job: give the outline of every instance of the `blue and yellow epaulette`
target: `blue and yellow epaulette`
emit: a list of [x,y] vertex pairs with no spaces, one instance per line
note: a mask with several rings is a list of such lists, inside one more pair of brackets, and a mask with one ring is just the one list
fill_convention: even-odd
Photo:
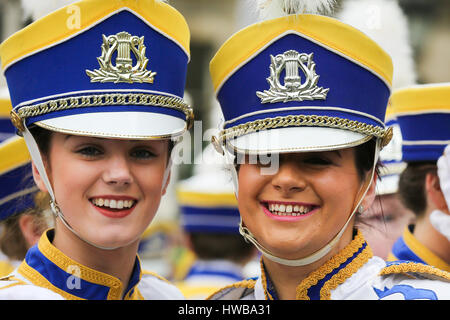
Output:
[[218,291],[209,296],[206,300],[221,300],[226,296],[225,300],[239,300],[244,297],[253,292],[256,282],[256,278],[249,278],[251,279],[246,279],[224,287]]
[[432,266],[420,263],[409,261],[401,260],[396,261],[387,261],[385,267],[380,271],[379,275],[383,276],[395,274],[403,274],[413,278],[421,278],[434,279],[443,281],[450,282],[450,273]]

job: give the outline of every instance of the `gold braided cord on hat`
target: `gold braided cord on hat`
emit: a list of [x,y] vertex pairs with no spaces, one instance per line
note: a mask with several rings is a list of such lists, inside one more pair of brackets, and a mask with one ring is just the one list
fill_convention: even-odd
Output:
[[11,119],[13,123],[20,131],[24,131],[23,122],[26,118],[33,117],[57,111],[87,107],[114,106],[125,105],[152,106],[170,108],[183,112],[186,116],[188,124],[187,128],[189,129],[193,122],[193,109],[181,98],[177,97],[138,93],[113,93],[109,94],[100,94],[71,97],[57,99],[48,101],[38,104],[26,106],[19,108],[17,112],[13,110],[11,113]]
[[336,117],[312,115],[290,115],[286,116],[280,116],[272,118],[259,119],[232,127],[221,131],[219,135],[220,142],[244,135],[262,130],[272,129],[284,127],[303,126],[327,127],[348,130],[382,139],[381,146],[382,147],[386,146],[392,138],[392,128],[390,127],[386,129],[380,126],[376,126],[353,120]]

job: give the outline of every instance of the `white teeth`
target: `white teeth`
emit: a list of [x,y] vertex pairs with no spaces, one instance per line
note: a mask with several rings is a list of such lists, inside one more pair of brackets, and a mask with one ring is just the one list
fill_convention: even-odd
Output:
[[95,205],[99,207],[108,207],[113,209],[117,209],[130,208],[134,205],[135,201],[133,200],[118,200],[112,199],[96,198],[91,200],[91,202]]
[[109,207],[114,209],[117,208],[117,201],[113,199],[111,200],[110,201]]
[[305,214],[312,210],[313,208],[312,206],[292,205],[279,204],[275,204],[271,203],[272,204],[268,204],[268,208],[271,213],[276,215],[283,216],[297,216]]

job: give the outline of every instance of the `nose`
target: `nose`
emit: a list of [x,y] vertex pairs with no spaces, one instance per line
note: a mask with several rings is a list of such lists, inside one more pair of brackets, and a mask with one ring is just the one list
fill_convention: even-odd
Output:
[[306,187],[306,182],[299,171],[299,167],[293,162],[285,162],[280,164],[278,171],[272,179],[272,186],[278,191],[282,193],[287,196],[293,193],[299,192],[303,191]]
[[128,186],[134,181],[129,162],[124,156],[120,155],[116,155],[109,160],[105,165],[103,173],[103,181],[109,185],[120,187]]

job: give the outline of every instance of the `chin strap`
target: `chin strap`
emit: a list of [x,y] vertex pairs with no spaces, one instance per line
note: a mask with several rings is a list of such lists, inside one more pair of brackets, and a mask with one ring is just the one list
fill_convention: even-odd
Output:
[[[52,212],[55,217],[60,219],[63,223],[65,227],[78,237],[79,239],[92,246],[104,250],[114,250],[119,248],[123,246],[111,247],[101,246],[90,241],[81,236],[68,222],[56,202],[55,196],[47,174],[45,168],[39,148],[34,138],[31,134],[26,126],[23,132],[23,136],[32,159],[44,183],[51,198],[50,203],[50,207]],[[169,175],[172,162],[171,158],[171,154],[169,154],[169,160],[164,173],[163,178],[163,186],[165,186]]]
[[[376,165],[378,158],[380,146],[380,141],[378,138],[375,148],[374,161],[369,180],[366,180],[364,184],[360,188],[359,193],[364,187],[364,191],[346,222],[338,233],[329,243],[319,250],[312,254],[306,257],[298,259],[285,259],[276,256],[259,243],[249,229],[243,226],[242,217],[239,225],[239,232],[244,238],[254,244],[259,251],[267,258],[277,263],[288,266],[306,266],[319,260],[329,253],[333,247],[337,244],[356,212],[362,211],[362,206],[361,204],[367,193],[371,185],[375,172]],[[236,178],[233,175],[233,180]]]

